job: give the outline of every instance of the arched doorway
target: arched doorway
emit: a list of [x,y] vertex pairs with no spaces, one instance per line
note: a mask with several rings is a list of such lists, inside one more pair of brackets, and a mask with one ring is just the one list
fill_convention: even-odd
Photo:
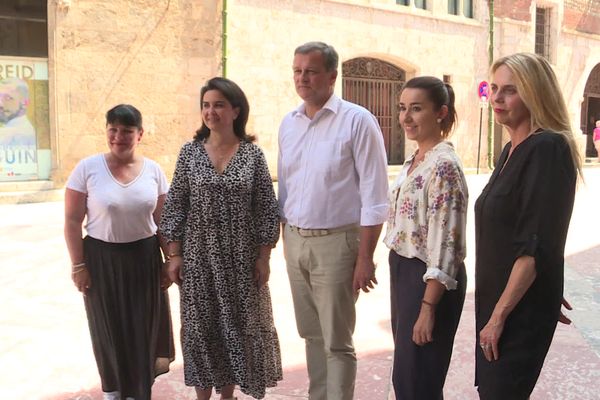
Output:
[[587,137],[585,155],[587,157],[598,157],[593,142],[593,130],[595,126],[595,121],[600,120],[600,62],[591,71],[585,86],[584,93],[584,100],[582,104],[581,115],[581,127],[582,131]]
[[404,162],[404,136],[398,121],[398,97],[402,86],[406,78],[405,71],[387,62],[373,58],[364,57],[348,60],[342,64],[342,92],[343,98],[366,108],[376,116],[382,131],[389,164],[400,164]]

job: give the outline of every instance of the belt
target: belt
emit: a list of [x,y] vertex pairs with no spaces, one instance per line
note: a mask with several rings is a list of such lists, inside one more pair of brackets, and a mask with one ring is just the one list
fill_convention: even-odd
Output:
[[303,237],[319,237],[328,235],[336,233],[345,232],[354,229],[358,228],[360,226],[357,224],[352,224],[341,226],[336,228],[324,229],[307,229],[301,228],[288,224],[291,231],[295,232],[299,235]]

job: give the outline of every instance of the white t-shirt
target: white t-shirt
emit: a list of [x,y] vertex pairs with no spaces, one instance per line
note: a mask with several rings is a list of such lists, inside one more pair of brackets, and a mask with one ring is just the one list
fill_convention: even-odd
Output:
[[158,197],[168,191],[168,184],[166,178],[159,165],[150,159],[144,158],[144,164],[140,173],[134,180],[125,185],[116,180],[110,172],[103,154],[98,154],[81,160],[71,174],[67,182],[66,188],[87,194],[87,222],[85,227],[89,236],[106,242],[119,243],[131,242],[152,236],[156,233],[157,227],[153,219],[152,214],[156,207]]

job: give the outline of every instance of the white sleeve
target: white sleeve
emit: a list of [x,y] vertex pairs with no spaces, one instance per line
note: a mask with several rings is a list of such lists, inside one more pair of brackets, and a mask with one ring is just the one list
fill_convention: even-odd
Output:
[[156,163],[157,184],[158,188],[158,196],[163,195],[167,193],[169,189],[169,185],[166,177],[161,167]]
[[278,135],[278,148],[277,171],[277,176],[278,184],[277,182],[278,195],[279,211],[282,222],[286,223],[284,212],[284,205],[287,198],[287,190],[285,176],[283,168],[282,159],[282,151],[281,138],[283,129],[283,126],[286,121],[287,117],[285,117],[281,124]]
[[388,191],[387,158],[383,141],[383,136],[375,117],[367,112],[363,112],[357,122],[353,148],[356,171],[359,177],[359,188],[361,200],[361,211],[360,226],[366,226],[378,225],[386,222],[388,215]]
[[76,166],[70,175],[68,179],[65,187],[82,193],[87,193],[87,168],[86,163],[87,159],[82,159]]

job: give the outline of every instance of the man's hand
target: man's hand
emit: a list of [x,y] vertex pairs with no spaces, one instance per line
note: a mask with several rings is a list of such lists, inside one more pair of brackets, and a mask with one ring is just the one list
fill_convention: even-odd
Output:
[[378,283],[375,274],[375,265],[372,258],[358,257],[355,265],[353,283],[353,291],[358,292],[361,288],[364,292],[369,293],[370,289],[374,289],[375,285]]

